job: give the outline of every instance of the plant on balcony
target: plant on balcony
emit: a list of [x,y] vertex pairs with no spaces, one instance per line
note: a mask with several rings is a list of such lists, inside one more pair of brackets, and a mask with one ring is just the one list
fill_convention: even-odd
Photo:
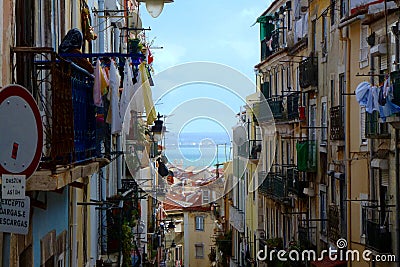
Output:
[[121,249],[123,257],[122,267],[128,267],[132,266],[132,260],[131,255],[134,248],[132,228],[130,227],[128,222],[124,222],[122,226],[121,243]]
[[222,252],[222,265],[225,266],[229,266],[228,260],[232,255],[232,230],[221,235],[216,238],[216,245],[219,251]]

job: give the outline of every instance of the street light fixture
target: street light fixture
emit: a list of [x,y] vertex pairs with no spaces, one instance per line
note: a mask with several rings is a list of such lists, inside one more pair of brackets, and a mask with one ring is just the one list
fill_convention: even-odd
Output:
[[153,125],[151,131],[153,134],[154,140],[157,141],[161,141],[162,139],[162,134],[164,129],[163,126],[163,121],[161,120],[159,120],[163,117],[158,113],[156,122],[155,120],[154,123],[154,127]]
[[171,3],[174,1],[172,0],[139,0],[139,2],[145,2],[146,4],[146,8],[148,12],[153,18],[157,18],[162,12],[163,11],[164,3]]

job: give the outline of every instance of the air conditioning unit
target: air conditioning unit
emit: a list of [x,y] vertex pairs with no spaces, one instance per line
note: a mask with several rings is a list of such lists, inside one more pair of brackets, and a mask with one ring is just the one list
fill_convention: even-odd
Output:
[[386,44],[385,43],[381,43],[379,44],[374,46],[370,48],[370,52],[373,57],[387,54]]

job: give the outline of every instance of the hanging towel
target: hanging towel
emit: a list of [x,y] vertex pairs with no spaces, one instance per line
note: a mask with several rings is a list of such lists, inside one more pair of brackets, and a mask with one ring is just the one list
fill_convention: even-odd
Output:
[[99,107],[103,107],[102,98],[101,88],[102,84],[102,78],[104,81],[104,77],[102,73],[102,69],[100,65],[100,60],[97,60],[96,62],[94,74],[93,96],[94,104],[95,106]]
[[367,105],[371,87],[370,83],[366,82],[362,82],[357,86],[356,91],[356,98],[360,105],[365,106]]
[[368,101],[366,107],[366,112],[371,113],[373,113],[373,111],[378,111],[379,113],[379,108],[380,106],[378,102],[379,94],[379,88],[375,86],[373,86],[370,88],[370,92],[368,96]]
[[[128,108],[130,105],[130,101],[132,100],[134,92],[134,86],[132,78],[132,69],[130,65],[130,61],[128,58],[125,63],[124,70],[123,90],[122,93],[120,103],[120,115],[122,119],[123,122],[127,123],[127,126],[131,125],[129,124],[131,117],[130,108]],[[124,127],[124,132],[129,135],[129,127]]]
[[140,72],[138,72],[136,78],[136,82],[133,87],[133,99],[131,102],[131,110],[133,110],[139,113],[140,113],[144,112],[145,108],[144,105],[143,90],[142,83],[143,85],[142,77]]
[[148,78],[146,65],[143,61],[139,66],[139,71],[141,75],[142,81],[142,89],[144,104],[146,112],[147,118],[147,124],[150,125],[155,121],[157,117],[155,108],[153,102],[149,79]]
[[111,62],[110,71],[110,77],[109,81],[110,87],[110,98],[111,98],[110,102],[111,118],[111,133],[114,134],[120,133],[122,128],[122,121],[120,116],[119,107],[119,94],[120,76],[118,73],[116,66],[114,61]]

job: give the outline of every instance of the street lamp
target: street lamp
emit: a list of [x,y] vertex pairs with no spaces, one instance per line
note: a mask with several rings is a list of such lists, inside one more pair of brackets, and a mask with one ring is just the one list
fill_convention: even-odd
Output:
[[153,18],[157,18],[162,12],[163,11],[164,3],[171,3],[174,1],[172,0],[138,0],[138,2],[145,2],[146,4],[146,8],[148,12]]
[[154,127],[153,125],[151,131],[153,134],[154,140],[157,141],[157,142],[162,140],[163,128],[163,121],[161,120],[159,120],[163,117],[158,113],[156,122],[155,120],[154,123]]

